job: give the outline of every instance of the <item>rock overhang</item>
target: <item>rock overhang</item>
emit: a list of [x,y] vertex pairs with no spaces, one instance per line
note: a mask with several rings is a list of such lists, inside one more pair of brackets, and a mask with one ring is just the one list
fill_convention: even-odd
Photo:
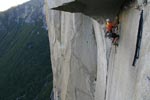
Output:
[[[76,13],[79,12],[83,13],[89,16],[116,16],[119,12],[121,7],[124,3],[125,2],[130,0],[56,0],[55,3],[55,5],[50,4],[52,5],[51,8],[55,10],[59,10],[63,11],[72,12]],[[59,1],[61,2],[58,2]]]

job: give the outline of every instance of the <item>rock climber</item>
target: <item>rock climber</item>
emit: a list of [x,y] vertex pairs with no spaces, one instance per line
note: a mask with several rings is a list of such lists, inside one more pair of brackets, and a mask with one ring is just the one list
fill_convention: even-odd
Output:
[[117,33],[118,33],[118,23],[119,25],[118,17],[116,17],[113,23],[112,21],[111,23],[110,19],[106,19],[106,32],[105,37],[110,37],[108,38],[112,39],[112,43],[115,45],[118,45],[117,40],[118,42],[119,36]]
[[106,19],[106,37],[107,35],[107,34],[112,33],[113,23],[109,20],[111,19]]

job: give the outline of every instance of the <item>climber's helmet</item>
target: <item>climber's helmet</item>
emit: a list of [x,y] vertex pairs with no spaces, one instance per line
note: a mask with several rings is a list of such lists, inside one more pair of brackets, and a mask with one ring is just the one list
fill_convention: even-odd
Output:
[[106,22],[110,22],[110,19],[106,19]]

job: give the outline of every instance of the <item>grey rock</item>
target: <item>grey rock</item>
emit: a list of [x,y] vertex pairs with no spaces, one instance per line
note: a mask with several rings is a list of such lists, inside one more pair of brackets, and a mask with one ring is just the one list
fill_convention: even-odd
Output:
[[[51,48],[51,55],[54,79],[54,96],[55,100],[150,100],[150,84],[149,80],[150,72],[150,62],[149,64],[150,57],[149,38],[150,27],[149,29],[150,21],[150,5],[143,6],[144,12],[144,21],[142,41],[140,53],[140,56],[136,63],[135,67],[132,66],[133,61],[136,47],[137,37],[139,24],[140,15],[141,11],[134,8],[134,3],[126,9],[122,10],[119,16],[120,20],[120,25],[119,32],[120,36],[119,45],[116,49],[112,44],[111,46],[111,41],[104,38],[104,25],[96,20],[80,13],[73,14],[73,13],[64,12],[52,10],[50,8],[55,6],[61,4],[63,0],[46,0],[46,10],[47,22],[49,33],[50,42]],[[98,19],[104,20],[104,18],[100,16]]]

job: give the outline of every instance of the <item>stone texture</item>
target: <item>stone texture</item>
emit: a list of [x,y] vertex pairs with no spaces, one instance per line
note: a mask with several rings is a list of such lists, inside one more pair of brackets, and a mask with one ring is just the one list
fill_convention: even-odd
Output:
[[137,86],[136,90],[137,88],[136,95],[137,95],[136,100],[149,100],[150,98],[150,82],[149,78],[150,74],[150,61],[149,63],[150,59],[150,46],[149,42],[150,36],[149,34],[150,30],[149,26],[150,24],[150,6],[149,4],[146,8],[145,6],[144,13],[144,22],[143,35],[142,44],[140,58],[137,64],[137,66],[139,69],[138,68],[138,72],[137,76],[138,75],[137,82]]
[[121,28],[119,34],[120,32],[120,36],[119,47],[118,46],[117,51],[115,54],[115,49],[113,46],[111,50],[111,55],[109,59],[108,74],[107,94],[107,96],[106,100],[136,100],[134,99],[133,99],[135,91],[136,81],[137,71],[136,73],[137,67],[133,67],[132,64],[135,50],[137,37],[139,22],[140,15],[140,11],[131,8],[122,12],[122,13],[120,16],[120,24]]
[[[113,17],[120,12],[120,8],[125,1],[125,0],[55,0],[55,1],[50,0],[49,2],[50,6],[50,8],[53,8],[59,10],[70,12],[81,12],[89,16],[100,16],[107,17],[105,16]],[[127,1],[127,2],[131,0],[126,0]],[[142,0],[138,1],[141,2],[141,1]]]
[[47,0],[47,3],[50,8],[58,7],[59,6],[66,3],[74,1],[75,0]]
[[88,23],[92,23],[92,19],[88,17],[81,14],[74,14],[62,12],[52,11],[48,11],[49,15],[47,16],[47,20],[49,23],[48,27],[49,29],[49,33],[51,48],[51,52],[53,68],[54,80],[54,91],[56,100],[79,100],[81,99],[86,100],[90,100],[94,99],[95,83],[94,84],[97,75],[96,74],[96,70],[97,62],[96,64],[97,53],[96,44],[93,26]]
[[48,4],[49,0],[46,0],[47,13],[47,19],[51,49],[51,56],[53,68],[54,82],[54,94],[55,100],[150,100],[150,66],[149,59],[150,61],[149,53],[150,55],[149,38],[150,27],[149,29],[150,21],[150,5],[146,5],[144,8],[144,26],[143,31],[142,44],[140,52],[140,59],[138,59],[135,67],[132,66],[133,61],[136,47],[137,37],[140,15],[141,11],[136,9],[132,6],[122,10],[119,16],[120,17],[119,34],[120,34],[119,47],[116,48],[110,44],[112,42],[104,38],[104,31],[103,18],[100,19],[101,23],[95,20],[80,13],[73,14],[71,13],[55,11],[49,9],[51,8]]

